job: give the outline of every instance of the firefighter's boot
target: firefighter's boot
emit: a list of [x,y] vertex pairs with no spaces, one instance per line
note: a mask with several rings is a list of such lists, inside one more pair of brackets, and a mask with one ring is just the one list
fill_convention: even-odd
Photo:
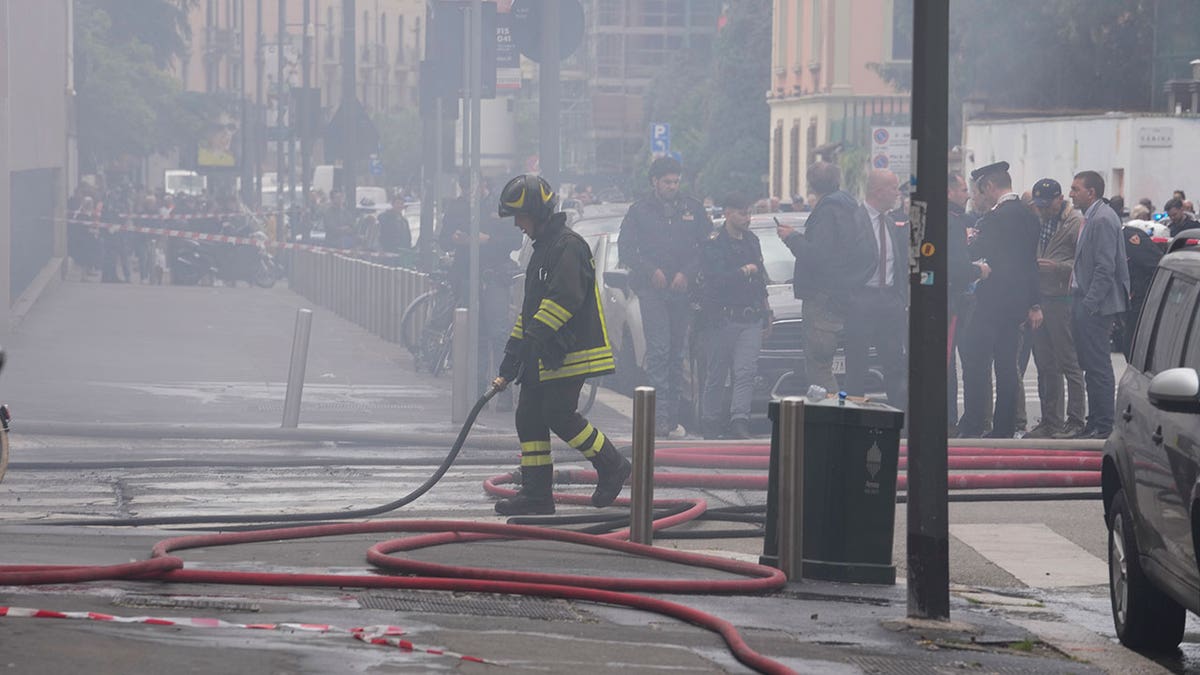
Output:
[[603,448],[590,460],[598,473],[597,486],[592,496],[592,502],[594,506],[600,508],[609,506],[616,500],[632,471],[631,463],[615,449],[611,442],[605,439]]
[[521,467],[522,485],[518,493],[512,497],[500,500],[495,505],[495,510],[498,514],[506,516],[537,515],[550,515],[555,513],[555,506],[552,493],[553,473],[553,465]]

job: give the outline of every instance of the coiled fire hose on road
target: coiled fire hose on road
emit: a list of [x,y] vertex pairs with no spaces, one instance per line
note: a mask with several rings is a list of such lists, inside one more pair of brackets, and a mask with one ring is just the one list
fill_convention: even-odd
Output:
[[[751,649],[731,622],[679,603],[632,594],[636,591],[660,593],[762,593],[783,587],[787,580],[778,569],[728,559],[628,543],[628,529],[601,536],[540,527],[459,521],[414,520],[324,524],[179,537],[158,542],[147,560],[112,566],[58,565],[0,565],[0,585],[34,585],[76,583],[106,580],[232,584],[438,590],[540,596],[604,603],[659,613],[719,633],[737,660],[761,673],[793,673],[791,669]],[[409,560],[390,555],[398,551],[455,542],[462,543],[487,539],[520,539],[549,540],[601,548],[673,563],[702,567],[747,577],[741,580],[696,580],[595,577],[481,568],[443,566]],[[253,572],[185,569],[185,560],[171,553],[192,548],[383,532],[421,532],[425,535],[376,543],[367,553],[367,561],[384,571],[425,576],[395,576]],[[368,517],[392,511],[413,502],[435,485],[451,466],[483,406],[499,391],[493,387],[475,404],[445,460],[428,480],[406,496],[378,507],[338,512],[118,519],[71,521],[73,525],[135,526],[169,524],[300,522]],[[660,505],[674,507],[676,511],[654,522],[657,530],[695,518],[706,510],[705,501],[697,500],[664,500]],[[568,503],[590,503],[590,497],[579,495],[561,499]],[[621,498],[616,504],[627,506],[630,500]]]

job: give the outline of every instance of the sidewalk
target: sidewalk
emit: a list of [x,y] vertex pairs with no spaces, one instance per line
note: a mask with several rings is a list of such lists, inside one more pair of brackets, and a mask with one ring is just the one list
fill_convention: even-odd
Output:
[[[43,297],[6,344],[8,362],[0,383],[17,420],[51,422],[278,426],[281,422],[296,312],[310,304],[280,284],[275,289],[178,287],[66,282]],[[450,422],[450,374],[437,377],[413,372],[411,355],[400,345],[388,343],[328,311],[316,307],[313,320],[300,424],[386,431],[456,433],[459,426]],[[484,412],[477,424],[476,433],[512,433],[512,413]],[[623,415],[597,405],[595,422],[600,426],[630,425]],[[610,432],[617,437],[628,437],[628,429]]]

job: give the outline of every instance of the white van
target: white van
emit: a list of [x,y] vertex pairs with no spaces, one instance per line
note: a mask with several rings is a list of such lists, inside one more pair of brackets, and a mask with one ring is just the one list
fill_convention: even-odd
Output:
[[164,189],[167,194],[184,194],[196,196],[200,196],[205,193],[207,186],[207,181],[206,177],[194,171],[184,170],[165,170],[164,175]]

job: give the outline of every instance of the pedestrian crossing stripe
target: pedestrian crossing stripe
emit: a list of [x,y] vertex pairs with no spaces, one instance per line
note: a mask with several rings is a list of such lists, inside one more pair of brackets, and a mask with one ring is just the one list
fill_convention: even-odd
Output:
[[1028,586],[1046,589],[1102,585],[1109,582],[1107,563],[1042,523],[1025,524],[953,524],[948,527],[950,534]]

